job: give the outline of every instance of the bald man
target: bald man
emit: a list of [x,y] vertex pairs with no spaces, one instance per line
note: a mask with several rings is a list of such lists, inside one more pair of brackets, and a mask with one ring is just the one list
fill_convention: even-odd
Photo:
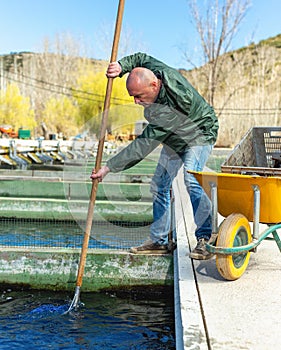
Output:
[[135,254],[165,254],[170,252],[170,246],[167,241],[171,226],[170,193],[170,187],[179,170],[183,165],[184,180],[187,191],[190,197],[196,226],[195,235],[197,239],[197,244],[190,254],[190,258],[204,260],[211,258],[212,254],[206,250],[205,243],[210,239],[212,231],[211,218],[211,204],[207,195],[192,174],[188,173],[188,170],[202,171],[216,141],[218,129],[218,121],[213,109],[183,76],[175,69],[144,53],[136,53],[109,64],[106,75],[110,78],[120,77],[129,72],[126,84],[129,95],[134,98],[135,103],[144,107],[144,116],[149,123],[140,135],[106,163],[97,173],[93,170],[90,178],[100,181],[110,172],[119,172],[134,166],[161,144],[162,147],[155,173],[151,182],[151,190],[153,197],[153,222],[150,228],[150,238],[138,247],[133,247],[129,250]]

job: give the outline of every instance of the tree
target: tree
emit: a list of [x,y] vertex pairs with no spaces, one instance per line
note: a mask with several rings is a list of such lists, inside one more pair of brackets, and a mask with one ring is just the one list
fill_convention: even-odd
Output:
[[[105,70],[101,72],[97,73],[90,69],[86,71],[84,66],[84,74],[78,78],[78,87],[76,91],[81,93],[74,93],[79,109],[79,126],[88,129],[93,133],[98,134],[100,130],[101,118],[101,114],[103,110],[106,87],[107,79],[105,75]],[[141,109],[134,105],[133,99],[129,97],[127,90],[126,91],[125,77],[113,80],[114,82],[111,97],[111,105],[108,117],[108,124],[107,131],[111,133],[114,129],[118,133],[117,129],[129,124],[133,124],[136,120],[141,119],[140,115]]]
[[[204,71],[204,75],[207,85],[206,98],[211,105],[214,105],[216,91],[219,85],[225,79],[225,71],[223,71],[224,64],[228,56],[224,55],[226,53],[230,50],[233,39],[240,25],[246,14],[246,12],[250,5],[250,0],[206,0],[205,6],[199,5],[197,0],[188,0],[191,15],[200,39],[203,61],[206,66]],[[192,63],[187,54],[184,55],[189,63]]]
[[47,129],[52,133],[62,133],[66,137],[74,136],[78,133],[77,120],[78,109],[70,99],[69,97],[63,96],[59,98],[57,97],[53,97],[48,100],[46,104],[45,108],[42,113],[42,119],[45,124]]
[[[138,51],[147,51],[147,44],[143,40],[140,33],[133,32],[131,28],[130,28],[125,24],[122,29],[119,47],[118,52],[118,56],[121,57],[131,54]],[[110,23],[105,23],[105,22],[100,25],[100,29],[98,31],[95,36],[96,37],[95,41],[96,49],[99,53],[99,56],[103,57],[106,59],[110,57],[110,53],[112,48],[112,43],[114,31],[114,24]]]
[[30,101],[28,97],[24,97],[20,94],[19,89],[16,84],[8,84],[6,90],[0,92],[0,124],[8,124],[12,126],[15,130],[21,128],[21,127],[31,129],[31,130],[36,126],[36,122],[34,117],[34,113],[30,105]]

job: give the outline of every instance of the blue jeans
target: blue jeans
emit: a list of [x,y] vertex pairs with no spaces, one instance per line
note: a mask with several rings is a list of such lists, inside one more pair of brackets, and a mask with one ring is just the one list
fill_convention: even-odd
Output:
[[209,239],[212,233],[211,202],[206,194],[193,175],[188,173],[187,170],[202,171],[207,160],[212,151],[213,145],[207,145],[203,146],[199,146],[187,147],[185,151],[179,155],[174,154],[172,155],[168,153],[165,147],[162,149],[156,169],[155,173],[152,179],[151,186],[151,192],[153,196],[153,222],[150,229],[151,240],[160,244],[168,244],[168,234],[171,229],[170,189],[173,181],[182,165],[184,173],[184,182],[192,204],[194,219],[196,226],[195,235],[197,240],[201,238]]

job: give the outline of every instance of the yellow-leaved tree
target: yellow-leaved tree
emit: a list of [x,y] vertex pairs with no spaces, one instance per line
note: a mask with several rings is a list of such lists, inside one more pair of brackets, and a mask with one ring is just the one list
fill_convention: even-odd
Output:
[[[74,93],[79,109],[79,116],[78,120],[80,126],[90,130],[93,133],[97,135],[99,134],[106,90],[107,80],[104,71],[96,73],[92,71],[89,67],[86,71],[84,67],[83,75],[82,73],[78,79],[78,88],[80,92],[78,95]],[[114,79],[113,87],[111,97],[110,110],[108,116],[108,120],[107,131],[110,133],[132,133],[134,129],[135,120],[136,121],[143,118],[142,115],[143,111],[141,107],[135,105],[133,99],[129,96],[126,88],[125,77]],[[81,93],[82,90],[84,94]]]
[[45,109],[42,112],[42,120],[45,124],[47,128],[50,133],[62,133],[64,137],[69,138],[70,136],[74,136],[78,133],[77,118],[78,112],[78,108],[69,97],[64,96],[60,98],[50,98],[46,103]]
[[16,130],[20,128],[29,129],[32,131],[36,126],[35,116],[30,104],[30,99],[21,95],[18,86],[15,84],[9,84],[5,91],[0,91],[0,124],[8,124],[12,126]]

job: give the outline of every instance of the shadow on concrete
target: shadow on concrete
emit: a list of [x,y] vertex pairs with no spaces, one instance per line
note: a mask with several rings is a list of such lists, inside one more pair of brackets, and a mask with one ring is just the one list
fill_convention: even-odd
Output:
[[217,270],[216,266],[216,262],[215,259],[210,259],[212,260],[202,261],[198,261],[194,262],[195,270],[199,275],[207,277],[209,279],[217,280],[221,281],[225,281],[225,279],[221,276]]

